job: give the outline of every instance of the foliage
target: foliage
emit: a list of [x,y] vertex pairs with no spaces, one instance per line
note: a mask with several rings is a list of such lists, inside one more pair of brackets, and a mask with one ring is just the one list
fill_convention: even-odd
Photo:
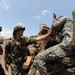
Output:
[[30,39],[38,37],[36,36],[38,35],[33,35],[28,38]]

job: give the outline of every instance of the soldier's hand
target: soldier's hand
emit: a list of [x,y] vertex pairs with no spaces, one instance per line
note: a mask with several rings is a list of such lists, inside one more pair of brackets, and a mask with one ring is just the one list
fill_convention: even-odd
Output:
[[7,64],[5,64],[5,68],[8,72],[9,65]]

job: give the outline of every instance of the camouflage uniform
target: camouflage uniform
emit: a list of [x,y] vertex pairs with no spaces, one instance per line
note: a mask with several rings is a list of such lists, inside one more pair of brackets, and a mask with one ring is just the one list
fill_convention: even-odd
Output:
[[[12,75],[26,75],[24,73],[24,69],[22,67],[23,64],[26,60],[26,56],[31,54],[29,54],[29,51],[26,47],[27,43],[26,38],[23,36],[21,37],[19,41],[17,41],[14,37],[14,36],[9,40],[9,41],[6,46],[5,48],[6,52],[7,60],[7,64],[9,64],[11,68],[11,71]],[[20,27],[16,28],[15,29],[15,30],[20,29]],[[15,34],[13,31],[13,35]]]
[[37,67],[41,75],[47,75],[47,72],[46,65],[45,65],[47,61],[52,61],[57,59],[62,58],[66,56],[70,56],[74,54],[73,53],[71,49],[71,44],[73,36],[73,25],[72,20],[68,19],[70,18],[64,17],[60,17],[62,18],[59,18],[56,22],[52,23],[52,29],[59,31],[59,37],[56,41],[58,42],[58,44],[54,46],[49,48],[43,52],[39,53],[35,58],[35,62],[33,64],[34,67]]

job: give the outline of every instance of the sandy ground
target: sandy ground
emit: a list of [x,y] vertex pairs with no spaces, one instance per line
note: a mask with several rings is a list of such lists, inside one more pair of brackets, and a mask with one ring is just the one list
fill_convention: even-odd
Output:
[[11,71],[10,66],[8,72],[5,68],[4,59],[4,54],[5,48],[4,50],[5,46],[3,45],[1,45],[3,49],[3,55],[1,55],[1,63],[6,75],[11,75]]

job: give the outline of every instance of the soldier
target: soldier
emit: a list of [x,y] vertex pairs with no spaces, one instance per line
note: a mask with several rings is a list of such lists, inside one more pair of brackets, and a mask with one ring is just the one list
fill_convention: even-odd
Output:
[[[72,56],[73,55],[73,51],[71,50],[71,46],[73,35],[73,24],[71,19],[64,16],[61,17],[57,19],[53,21],[55,22],[53,22],[51,27],[53,31],[55,31],[59,33],[59,36],[57,40],[56,38],[56,42],[59,43],[55,45],[40,53],[36,56],[33,63],[33,67],[32,70],[29,75],[35,75],[36,68],[37,69],[38,69],[40,73],[40,75],[47,75],[46,62],[60,59],[61,58],[68,56]],[[35,42],[37,38],[38,39],[37,37],[35,40]]]
[[8,71],[8,67],[10,64],[11,70],[11,74],[14,75],[25,75],[24,72],[25,70],[23,68],[23,64],[27,59],[27,55],[28,57],[30,55],[29,50],[25,47],[27,47],[28,43],[25,37],[24,35],[23,37],[23,33],[25,29],[25,27],[19,26],[19,25],[15,27],[13,31],[13,37],[11,38],[10,39],[6,45],[5,48],[6,52],[5,50],[5,67]]

